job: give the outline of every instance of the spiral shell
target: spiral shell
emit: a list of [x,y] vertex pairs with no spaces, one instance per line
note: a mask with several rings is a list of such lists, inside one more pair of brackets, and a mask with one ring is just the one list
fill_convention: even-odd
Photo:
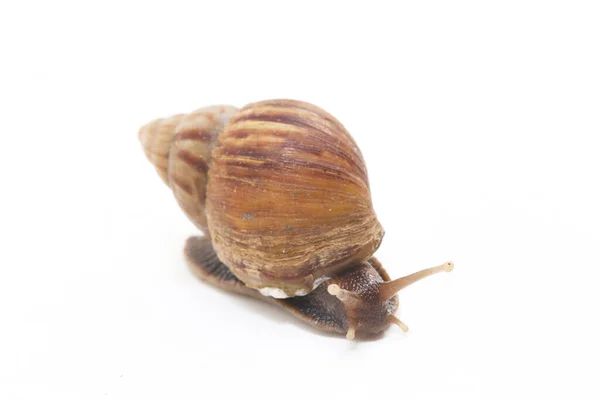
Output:
[[319,283],[343,269],[368,259],[378,247],[383,237],[383,230],[376,217],[372,205],[366,167],[362,156],[355,142],[340,122],[323,110],[310,104],[291,100],[271,100],[248,105],[234,115],[220,135],[212,152],[211,166],[208,173],[207,199],[206,203],[208,226],[217,255],[247,286],[258,289],[264,294],[279,297],[302,295],[312,291]]
[[213,106],[203,108],[188,114],[181,114],[170,117],[153,121],[142,127],[139,132],[139,139],[142,144],[146,156],[155,167],[162,180],[171,188],[177,201],[189,219],[208,236],[205,208],[207,173],[210,165],[211,149],[228,120],[239,110],[235,107],[227,106]]

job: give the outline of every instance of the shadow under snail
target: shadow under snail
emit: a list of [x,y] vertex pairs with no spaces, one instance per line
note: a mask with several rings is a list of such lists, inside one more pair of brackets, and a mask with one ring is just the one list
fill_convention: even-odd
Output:
[[398,307],[397,292],[418,280],[441,271],[451,271],[454,265],[449,262],[392,281],[373,254],[381,243],[384,232],[373,210],[365,162],[356,143],[340,122],[323,110],[308,103],[291,100],[270,100],[250,104],[241,109],[228,106],[213,106],[151,122],[139,129],[139,137],[145,153],[163,180],[172,190],[179,205],[187,216],[205,235],[187,239],[184,251],[188,264],[200,279],[221,288],[275,303],[318,329],[345,334],[348,339],[377,335],[393,323],[406,332],[408,328],[394,314]]

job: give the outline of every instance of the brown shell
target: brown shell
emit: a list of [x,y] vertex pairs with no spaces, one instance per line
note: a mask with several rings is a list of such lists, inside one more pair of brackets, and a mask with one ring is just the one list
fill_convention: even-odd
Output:
[[365,164],[357,145],[342,124],[322,109],[307,103],[289,100],[271,100],[248,105],[235,114],[219,137],[212,154],[212,163],[208,173],[207,206],[208,226],[217,255],[247,286],[258,289],[270,288],[261,292],[276,296],[290,296],[306,294],[312,290],[322,277],[331,276],[345,267],[367,260],[378,247],[382,239],[383,231],[373,210]]
[[229,106],[214,106],[203,108],[188,114],[181,114],[168,118],[155,120],[142,127],[139,132],[139,137],[147,157],[152,163],[163,180],[172,190],[178,203],[190,220],[208,236],[205,208],[207,173],[210,163],[210,156],[213,145],[227,122],[239,109]]

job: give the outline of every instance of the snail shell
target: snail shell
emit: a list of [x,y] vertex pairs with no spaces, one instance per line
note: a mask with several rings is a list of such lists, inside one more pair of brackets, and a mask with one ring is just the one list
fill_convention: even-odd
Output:
[[257,297],[279,306],[306,322],[324,331],[343,333],[350,339],[376,336],[393,323],[406,332],[407,326],[394,315],[398,307],[397,292],[426,277],[454,269],[451,261],[391,281],[383,266],[372,256],[382,240],[383,232],[373,210],[365,164],[357,145],[342,125],[325,111],[307,103],[289,100],[271,100],[248,105],[240,110],[230,106],[207,107],[186,115],[182,114],[154,121],[141,128],[139,136],[146,154],[163,180],[172,190],[181,208],[205,235],[187,239],[184,252],[189,265],[202,281],[232,292]]
[[179,204],[189,218],[209,237],[219,259],[247,286],[274,297],[305,295],[325,280],[349,266],[368,260],[380,244],[384,233],[373,211],[366,168],[363,158],[355,142],[340,122],[323,110],[311,104],[290,100],[272,100],[251,104],[239,110],[229,106],[207,107],[189,114],[154,121],[142,128],[139,135],[147,156],[165,182],[172,189]]
[[207,225],[205,209],[207,174],[210,164],[211,151],[217,137],[221,132],[229,119],[239,110],[235,107],[222,105],[202,108],[189,114],[181,114],[166,118],[154,120],[141,128],[139,132],[139,139],[142,144],[146,156],[155,167],[162,180],[171,188],[178,203],[187,216],[205,235],[209,235]]
[[234,274],[248,286],[275,297],[303,295],[311,291],[322,281],[347,266],[367,260],[376,250],[382,239],[383,231],[373,211],[366,168],[363,158],[355,142],[340,122],[323,110],[307,103],[288,100],[272,100],[248,105],[233,116],[220,136],[213,151],[208,183],[207,210],[208,224],[214,248],[220,260],[230,268]]

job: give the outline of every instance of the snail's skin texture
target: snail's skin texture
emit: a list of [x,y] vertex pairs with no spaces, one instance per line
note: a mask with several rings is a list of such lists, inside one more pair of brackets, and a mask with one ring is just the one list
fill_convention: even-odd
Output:
[[376,336],[393,324],[397,325],[405,332],[409,329],[394,314],[398,307],[397,291],[425,277],[444,271],[448,272],[453,269],[453,264],[449,262],[437,267],[429,268],[396,280],[392,281],[377,259],[373,258],[349,268],[342,273],[319,286],[308,295],[281,299],[265,296],[258,291],[247,286],[233,274],[229,268],[219,260],[209,239],[205,237],[190,237],[186,243],[184,251],[188,264],[193,272],[203,281],[225,290],[257,298],[280,306],[302,320],[323,331],[346,334],[346,338],[353,339],[358,336],[364,338]]
[[397,291],[429,275],[454,268],[451,262],[392,281],[373,255],[381,243],[384,232],[373,210],[365,162],[354,140],[340,122],[323,110],[308,103],[291,100],[270,100],[247,105],[241,109],[225,105],[206,107],[193,112],[155,120],[143,126],[138,135],[145,153],[166,185],[172,190],[179,205],[187,216],[204,234],[203,238],[189,238],[184,251],[189,264],[200,278],[216,286],[277,304],[318,329],[346,334],[347,338],[377,335],[393,323],[406,332],[407,328],[394,314],[398,306]]
[[[281,299],[265,296],[258,291],[248,287],[233,274],[217,257],[208,238],[204,237],[190,237],[186,243],[184,252],[190,269],[202,280],[222,289],[260,299],[280,306],[302,320],[323,331],[345,334],[353,327],[359,337],[369,337],[379,334],[393,322],[388,318],[398,309],[398,299],[396,295],[386,300],[379,298],[379,283],[390,280],[386,272],[374,258],[358,265],[351,271],[322,285],[307,295]],[[361,301],[354,304],[347,304],[327,292],[330,284],[338,284],[340,288],[360,293]]]

